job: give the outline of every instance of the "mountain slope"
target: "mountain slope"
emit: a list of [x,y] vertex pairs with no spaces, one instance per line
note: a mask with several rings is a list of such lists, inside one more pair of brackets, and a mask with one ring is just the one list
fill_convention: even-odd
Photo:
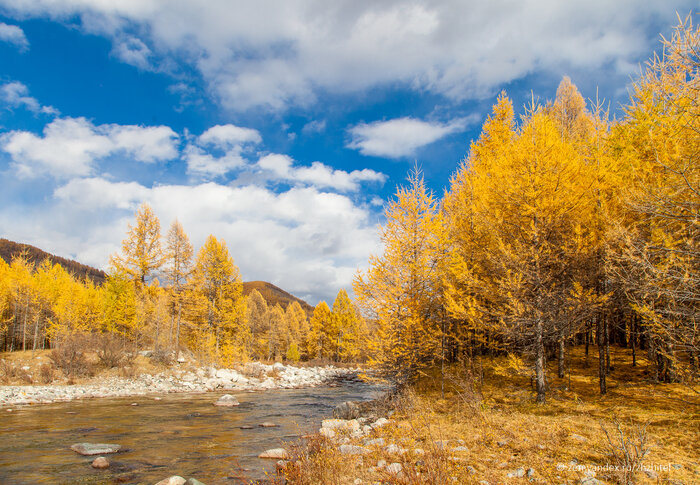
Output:
[[[32,263],[38,265],[47,258],[54,264],[58,264],[71,273],[81,279],[86,277],[90,279],[96,284],[101,284],[105,281],[107,276],[105,272],[96,268],[65,258],[51,254],[33,246],[0,238],[0,257],[10,264],[13,258],[25,254]],[[278,303],[284,310],[292,301],[297,301],[305,312],[310,315],[315,307],[270,283],[262,281],[243,282],[243,291],[246,296],[255,288],[271,307]]]
[[270,283],[262,281],[243,282],[243,292],[247,297],[254,289],[258,291],[268,304],[270,307],[279,304],[284,309],[294,301],[298,302],[307,314],[311,314],[315,310],[313,306]]
[[52,264],[58,264],[71,273],[81,279],[87,277],[96,284],[100,284],[104,282],[107,276],[105,272],[96,268],[65,258],[48,253],[31,245],[19,243],[2,238],[0,238],[0,257],[10,265],[13,258],[26,254],[28,260],[36,265],[38,265],[48,258]]

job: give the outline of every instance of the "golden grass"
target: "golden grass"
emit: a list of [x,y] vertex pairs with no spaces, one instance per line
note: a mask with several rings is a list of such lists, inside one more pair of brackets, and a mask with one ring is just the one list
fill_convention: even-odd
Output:
[[[624,475],[611,469],[617,463],[610,453],[610,445],[603,428],[609,430],[613,445],[619,445],[618,423],[625,439],[636,442],[640,431],[646,427],[648,452],[642,464],[655,472],[656,479],[641,471],[631,474],[635,484],[671,483],[700,484],[700,395],[685,384],[654,384],[646,378],[647,363],[643,361],[633,368],[628,350],[612,349],[613,368],[607,396],[599,396],[594,352],[590,357],[590,365],[586,366],[582,348],[572,351],[572,375],[559,380],[553,366],[548,371],[549,390],[546,404],[536,406],[528,372],[516,359],[500,358],[483,361],[484,379],[471,379],[469,370],[455,366],[449,367],[444,398],[440,389],[440,377],[425,375],[396,409],[391,425],[371,433],[370,438],[383,437],[387,445],[393,443],[407,450],[404,454],[391,454],[380,447],[369,447],[372,451],[365,455],[341,455],[337,449],[338,442],[316,439],[296,451],[299,464],[289,468],[287,479],[294,484],[339,484],[372,483],[414,484],[478,483],[484,479],[491,484],[527,483],[529,479],[507,476],[519,468],[535,470],[531,482],[551,484],[578,483],[592,470],[603,483],[625,483]],[[398,476],[376,468],[378,460],[401,463],[403,472]],[[355,438],[350,443],[362,445],[364,438]],[[440,441],[448,441],[448,450],[439,446]],[[454,451],[459,445],[467,450]],[[416,454],[419,447],[425,454]]]

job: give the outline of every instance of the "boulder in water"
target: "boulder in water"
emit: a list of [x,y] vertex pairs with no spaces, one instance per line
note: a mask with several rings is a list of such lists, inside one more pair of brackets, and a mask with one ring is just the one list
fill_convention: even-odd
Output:
[[105,469],[109,468],[110,464],[109,460],[104,457],[101,456],[97,458],[92,462],[91,466],[96,469]]
[[214,403],[215,406],[219,406],[228,407],[237,406],[240,404],[237,399],[233,396],[228,394],[226,394],[222,396]]
[[278,427],[278,425],[274,423],[270,422],[264,422],[259,425],[260,427],[269,428],[274,427]]
[[258,456],[260,458],[264,458],[282,460],[289,460],[289,454],[286,449],[282,448],[276,448],[270,449],[265,451]]
[[85,456],[98,455],[109,454],[118,452],[121,449],[121,445],[115,444],[103,444],[83,443],[79,443],[71,446],[71,450],[75,451],[75,452]]

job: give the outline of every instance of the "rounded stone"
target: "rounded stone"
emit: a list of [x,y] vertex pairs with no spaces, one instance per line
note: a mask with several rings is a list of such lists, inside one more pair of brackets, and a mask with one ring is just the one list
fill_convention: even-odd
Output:
[[110,464],[109,460],[107,458],[101,456],[97,458],[92,462],[91,466],[96,469],[105,469],[109,468]]

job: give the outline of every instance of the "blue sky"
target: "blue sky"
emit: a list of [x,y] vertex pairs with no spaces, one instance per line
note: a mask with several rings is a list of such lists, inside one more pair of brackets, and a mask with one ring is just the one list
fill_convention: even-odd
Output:
[[422,167],[429,187],[441,195],[500,91],[505,89],[519,108],[533,95],[543,101],[552,98],[563,75],[569,75],[586,98],[603,97],[617,114],[641,65],[659,46],[659,35],[668,35],[678,19],[697,5],[691,1],[463,1],[391,0],[284,1],[90,0],[0,0],[0,235],[105,269],[109,255],[117,251],[138,204],[148,202],[159,216],[164,234],[174,218],[179,218],[197,248],[210,233],[225,240],[245,280],[268,280],[314,304],[323,299],[331,302],[340,287],[349,288],[354,272],[365,266],[369,253],[380,251],[377,227],[383,220],[382,208],[415,162]]

